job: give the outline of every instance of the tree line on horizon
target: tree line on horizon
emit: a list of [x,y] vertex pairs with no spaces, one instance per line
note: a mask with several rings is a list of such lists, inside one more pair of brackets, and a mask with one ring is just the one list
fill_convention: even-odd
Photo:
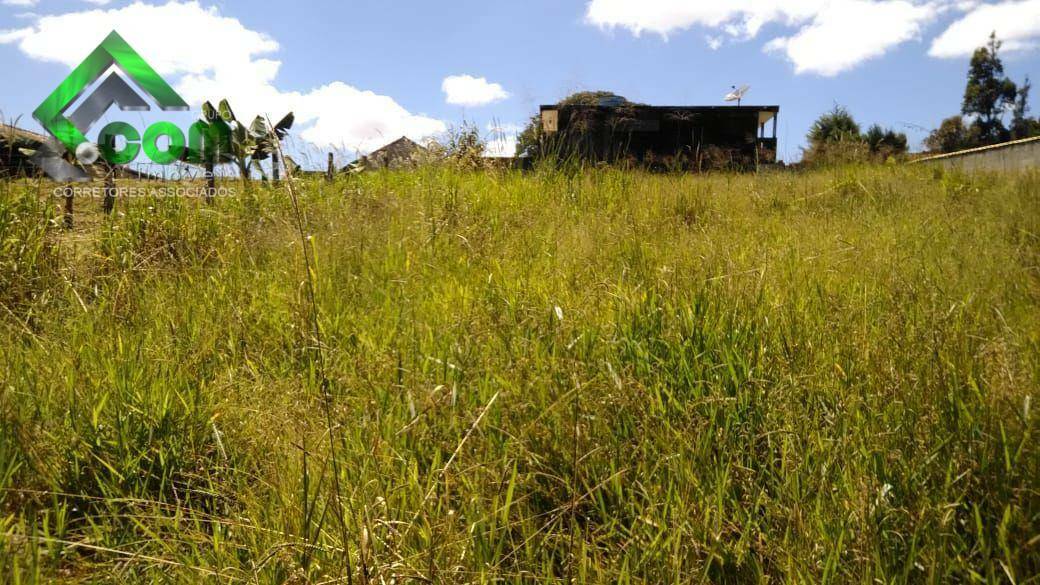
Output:
[[[971,59],[960,114],[946,118],[925,138],[924,145],[927,151],[935,153],[947,153],[1020,139],[1040,136],[1040,118],[1030,118],[1028,102],[1032,84],[1027,76],[1020,86],[1007,76],[999,53],[1002,43],[993,32],[987,44],[975,50]],[[811,127],[807,136],[809,146],[805,151],[805,163],[848,162],[873,158],[886,160],[890,157],[906,154],[908,147],[906,135],[874,124],[866,133],[861,133],[859,124],[845,107],[836,105],[832,110],[820,116]],[[1011,116],[1010,124],[1004,124],[1009,112]]]

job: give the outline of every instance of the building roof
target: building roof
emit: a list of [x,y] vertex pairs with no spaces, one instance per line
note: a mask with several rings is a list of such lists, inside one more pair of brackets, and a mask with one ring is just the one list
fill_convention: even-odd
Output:
[[2,124],[0,127],[0,139],[9,140],[13,138],[39,144],[46,141],[47,137],[41,134],[14,126],[7,124]]
[[359,167],[366,168],[394,168],[414,164],[416,156],[427,152],[427,148],[406,137],[402,136],[396,140],[364,156],[347,166],[344,170],[353,170]]
[[747,113],[764,111],[777,112],[781,108],[777,105],[744,105],[738,106],[718,105],[684,106],[648,105],[631,103],[617,106],[611,105],[593,105],[573,104],[563,105],[553,104],[540,106],[540,110],[579,109],[602,109],[606,110],[617,109],[654,111],[652,110],[662,111],[721,112]]
[[370,153],[366,158],[373,159],[384,157],[396,158],[402,156],[411,156],[413,153],[427,150],[423,146],[405,136],[403,136],[398,139]]
[[547,112],[551,116],[554,112],[566,115],[595,112],[604,114],[619,113],[624,117],[639,117],[653,119],[672,117],[685,118],[689,116],[700,116],[716,119],[745,119],[756,116],[759,124],[764,124],[777,116],[780,108],[778,105],[748,105],[734,106],[724,105],[690,106],[667,106],[627,103],[619,105],[588,105],[582,104],[560,105],[541,105],[540,111],[544,118]]

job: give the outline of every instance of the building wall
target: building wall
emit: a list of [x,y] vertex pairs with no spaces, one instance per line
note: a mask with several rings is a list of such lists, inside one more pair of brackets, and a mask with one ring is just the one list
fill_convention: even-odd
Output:
[[616,107],[600,106],[566,105],[562,106],[541,106],[541,121],[545,136],[542,147],[544,152],[555,153],[564,158],[575,156],[587,160],[613,162],[621,161],[636,162],[662,168],[717,168],[725,162],[727,168],[754,168],[758,164],[775,162],[776,138],[759,138],[761,112],[775,116],[779,108],[775,106],[674,107],[630,105]]
[[970,172],[981,171],[993,171],[1008,172],[1040,168],[1040,137],[997,145],[920,159],[916,163],[938,165],[948,169]]

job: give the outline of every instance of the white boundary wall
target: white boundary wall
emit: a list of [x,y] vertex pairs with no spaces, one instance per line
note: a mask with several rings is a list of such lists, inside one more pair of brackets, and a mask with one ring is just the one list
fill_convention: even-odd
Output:
[[917,159],[912,164],[926,163],[964,171],[1002,171],[1007,172],[1031,169],[1040,169],[1040,137],[1035,137],[972,149]]

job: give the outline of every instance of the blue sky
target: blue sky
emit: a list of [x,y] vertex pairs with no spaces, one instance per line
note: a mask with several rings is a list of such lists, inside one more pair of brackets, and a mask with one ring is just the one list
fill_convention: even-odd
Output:
[[746,104],[780,104],[780,156],[797,160],[808,127],[817,115],[837,104],[846,105],[863,125],[878,122],[906,132],[915,146],[943,118],[958,112],[971,48],[982,44],[991,29],[1006,39],[1005,66],[1016,82],[1028,74],[1040,82],[1040,0],[983,2],[968,0],[827,0],[702,2],[691,0],[527,0],[523,2],[315,1],[289,8],[283,3],[252,1],[132,3],[115,0],[0,0],[0,54],[5,82],[0,89],[0,109],[8,120],[18,116],[32,128],[31,111],[110,30],[116,29],[191,103],[229,96],[241,117],[294,110],[300,119],[297,141],[314,149],[366,150],[405,134],[417,139],[468,120],[483,128],[516,128],[535,112],[539,104],[550,103],[576,90],[608,89],[640,102],[655,104],[717,104],[732,84],[752,85]]

